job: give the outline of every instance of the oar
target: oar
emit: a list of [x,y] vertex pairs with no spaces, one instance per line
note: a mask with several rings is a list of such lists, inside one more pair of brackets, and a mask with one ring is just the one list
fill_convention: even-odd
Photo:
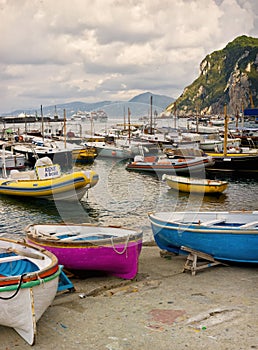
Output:
[[12,252],[18,255],[19,255],[31,258],[43,260],[45,259],[45,257],[39,254],[38,254],[31,252],[26,252],[13,248],[10,247],[8,248],[7,249],[8,252]]

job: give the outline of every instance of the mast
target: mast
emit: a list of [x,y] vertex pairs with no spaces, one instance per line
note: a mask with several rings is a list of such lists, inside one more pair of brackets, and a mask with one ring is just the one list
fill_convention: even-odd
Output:
[[66,150],[66,134],[67,136],[66,127],[66,111],[64,108],[64,145]]
[[152,112],[152,98],[153,98],[151,94],[150,99],[150,132],[152,136],[153,132],[153,122],[152,117],[153,119]]
[[176,124],[177,120],[177,106],[175,101],[174,106],[174,129],[176,129],[176,125],[177,123]]
[[[91,128],[90,126],[91,141],[91,146],[93,142],[93,117],[91,111],[90,113],[90,122]],[[106,125],[106,133],[107,131],[107,123]]]
[[228,118],[227,111],[227,107],[225,104],[224,109],[224,116],[225,120],[224,127],[224,139],[223,156],[226,157],[227,155],[227,142],[228,126]]
[[196,106],[196,132],[198,135],[199,131],[199,112],[200,110],[199,105],[199,101],[197,101]]
[[130,117],[131,113],[129,107],[128,109],[128,136],[129,142],[130,144],[131,132]]
[[41,107],[41,132],[43,140],[44,142],[44,124],[43,111],[42,104]]
[[7,178],[6,166],[5,155],[5,144],[3,144],[2,149],[2,172],[3,178]]
[[125,109],[125,105],[124,108],[124,114],[123,118],[124,122],[124,130],[126,130],[126,120]]

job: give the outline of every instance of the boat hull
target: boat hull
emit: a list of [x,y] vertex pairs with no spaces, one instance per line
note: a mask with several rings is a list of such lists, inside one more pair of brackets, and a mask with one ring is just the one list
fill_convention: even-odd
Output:
[[5,179],[0,179],[0,194],[11,196],[33,197],[38,198],[53,200],[80,200],[84,196],[86,192],[89,188],[94,186],[98,181],[98,175],[94,171],[90,171],[86,172],[81,171],[79,172],[74,172],[70,174],[66,174],[56,178],[46,179],[25,180]]
[[132,154],[129,150],[116,148],[117,147],[102,146],[104,147],[96,146],[98,157],[103,157],[119,159],[125,159],[132,158]]
[[210,166],[214,164],[210,158],[197,157],[194,159],[191,158],[187,159],[177,159],[173,160],[169,159],[165,159],[162,161],[135,161],[127,164],[126,169],[129,170],[159,173],[170,173],[168,174],[182,173],[186,174],[205,171],[205,168]]
[[[251,217],[254,222],[258,220],[258,212],[241,214],[241,212],[230,215],[231,219],[230,223],[226,224],[219,224],[218,218],[218,224],[210,225],[204,225],[195,222],[199,220],[200,216],[196,213],[188,214],[189,218],[187,218],[187,213],[165,213],[149,214],[149,217],[155,241],[160,248],[172,252],[182,254],[187,254],[179,248],[183,246],[208,254],[218,260],[231,262],[252,263],[258,264],[258,227],[241,228],[244,224],[246,215]],[[225,212],[221,212],[217,214],[211,212],[201,217],[204,220],[215,220],[220,216],[223,222],[223,217],[229,214]]]
[[200,141],[200,148],[204,151],[215,151],[217,148],[220,149],[223,147],[223,141],[219,140],[206,140],[204,141]]
[[[41,317],[48,307],[50,306],[54,299],[58,288],[58,281],[60,272],[57,273],[41,280],[38,284],[31,282],[27,283],[28,287],[24,284],[16,296],[12,298],[15,291],[8,287],[0,287],[0,298],[11,298],[10,300],[0,300],[0,306],[1,310],[0,317],[0,324],[9,327],[14,328],[17,333],[31,345],[35,344],[36,336],[36,323]],[[16,290],[18,288],[15,284]]]
[[72,150],[72,156],[73,160],[75,163],[86,164],[92,164],[94,161],[97,155],[97,152],[95,148],[90,148],[86,149],[76,149]]
[[208,153],[209,155],[213,157],[214,161],[215,162],[213,166],[208,169],[209,170],[213,171],[214,170],[226,171],[247,172],[258,172],[258,154],[254,154],[254,155],[239,153],[235,154],[234,153],[225,155],[213,153]]
[[[138,269],[138,258],[141,248],[141,242],[133,242],[128,244],[125,251],[125,245],[106,246],[90,247],[73,248],[75,247],[55,247],[47,245],[41,245],[41,247],[47,249],[57,256],[59,261],[66,269],[79,271],[100,271],[124,279],[132,279],[136,276]],[[30,243],[37,244],[34,240],[29,240]]]
[[57,258],[49,252],[27,244],[22,242],[1,238],[0,243],[1,250],[0,259],[0,306],[1,310],[0,317],[0,324],[4,326],[11,327],[15,329],[19,335],[31,345],[35,344],[36,330],[36,323],[54,300],[58,287],[59,276],[61,272],[61,268],[59,267]]
[[183,192],[191,193],[206,194],[216,194],[221,193],[227,189],[228,183],[225,181],[210,180],[206,179],[190,178],[175,176],[164,175],[162,179],[165,181],[170,188]]
[[48,157],[55,163],[59,164],[62,168],[67,169],[71,169],[73,165],[73,161],[72,152],[71,150],[58,150],[54,148],[47,148],[47,147],[40,149],[40,147],[36,148],[27,147],[21,144],[20,146],[19,144],[14,146],[14,153],[20,153],[24,155],[26,159],[26,162],[30,164],[32,166],[34,166],[38,158]]
[[[97,239],[93,237],[88,237],[87,240],[78,240],[71,242],[60,239],[47,239],[45,235],[35,235],[35,229],[41,233],[45,230],[39,225],[35,225],[34,228],[26,228],[28,242],[50,251],[58,258],[59,263],[63,265],[67,269],[71,270],[90,271],[100,271],[124,279],[131,279],[135,277],[138,271],[138,261],[142,246],[142,232],[135,234],[130,230],[119,228],[107,227],[104,229],[110,232],[110,238],[104,239]],[[96,226],[91,226],[92,235],[97,237],[100,228]],[[115,237],[114,230],[122,232],[126,235],[122,237]],[[72,228],[68,227],[67,232],[76,230],[76,226]],[[54,225],[50,225],[54,230],[59,229]],[[85,225],[86,228],[90,226]]]

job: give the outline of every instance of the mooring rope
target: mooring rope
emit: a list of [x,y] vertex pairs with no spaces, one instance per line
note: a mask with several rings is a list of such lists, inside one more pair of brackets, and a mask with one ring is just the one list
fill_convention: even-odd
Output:
[[[111,237],[111,241],[112,245],[113,248],[116,253],[121,255],[124,254],[125,251],[127,251],[128,244],[130,236],[131,235],[127,235],[126,241],[125,242],[125,246],[122,251],[118,251],[116,247],[115,246],[114,242],[113,241],[113,237]],[[127,258],[127,255],[126,256]]]

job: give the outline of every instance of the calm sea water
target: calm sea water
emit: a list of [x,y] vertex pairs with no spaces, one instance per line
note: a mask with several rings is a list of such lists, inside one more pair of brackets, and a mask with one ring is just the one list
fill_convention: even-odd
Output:
[[58,222],[62,221],[69,222],[89,222],[107,225],[119,225],[144,230],[144,240],[149,240],[153,237],[146,213],[154,211],[209,210],[213,211],[234,210],[258,210],[258,177],[224,176],[216,176],[217,178],[226,179],[229,183],[227,190],[219,196],[205,196],[179,193],[171,189],[156,176],[148,174],[129,172],[125,169],[126,161],[117,161],[105,159],[97,159],[92,167],[99,175],[99,182],[94,188],[90,189],[81,202],[72,203],[64,202],[53,202],[36,199],[29,199],[0,196],[0,211],[1,215],[0,234],[7,235],[23,235],[23,229],[28,225],[34,223]]
[[218,173],[209,177],[212,178],[223,179],[229,182],[227,190],[219,196],[205,196],[179,193],[171,189],[155,175],[132,172],[125,170],[126,161],[103,159],[97,158],[92,166],[79,166],[85,169],[93,168],[99,175],[99,182],[94,188],[90,189],[81,202],[72,203],[64,202],[53,202],[37,199],[13,198],[0,195],[0,213],[1,217],[0,228],[0,235],[9,236],[17,235],[22,236],[24,228],[28,225],[33,223],[70,222],[80,223],[85,222],[97,223],[103,225],[118,225],[143,230],[145,242],[153,238],[147,214],[153,211],[173,211],[196,210],[206,211],[249,210],[258,210],[258,177],[253,175],[241,176]]

